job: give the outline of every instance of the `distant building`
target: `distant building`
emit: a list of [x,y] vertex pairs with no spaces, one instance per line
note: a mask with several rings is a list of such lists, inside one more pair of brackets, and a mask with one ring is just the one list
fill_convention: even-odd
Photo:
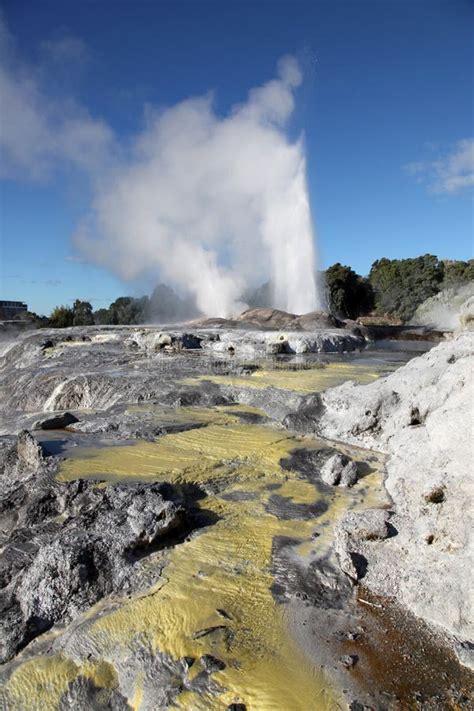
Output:
[[5,320],[11,320],[19,314],[27,312],[28,308],[26,303],[17,301],[12,301],[0,300],[0,319]]

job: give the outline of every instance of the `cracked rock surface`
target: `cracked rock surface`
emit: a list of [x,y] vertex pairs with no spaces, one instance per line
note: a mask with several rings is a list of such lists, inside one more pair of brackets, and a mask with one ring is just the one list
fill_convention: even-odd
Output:
[[4,663],[33,638],[58,623],[66,623],[105,596],[115,592],[135,589],[148,582],[140,567],[141,555],[171,534],[177,535],[189,529],[183,503],[170,487],[159,483],[123,485],[119,484],[101,488],[83,480],[65,484],[54,479],[54,463],[47,457],[31,434],[25,431],[18,436],[17,442],[4,452],[3,473],[0,479],[2,550],[0,554],[0,604],[2,613],[0,624],[0,659]]

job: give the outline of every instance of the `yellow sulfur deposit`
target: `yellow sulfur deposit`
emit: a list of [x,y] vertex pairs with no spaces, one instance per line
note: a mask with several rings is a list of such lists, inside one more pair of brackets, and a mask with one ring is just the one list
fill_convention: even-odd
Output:
[[[173,483],[212,484],[212,493],[201,501],[202,508],[218,516],[217,521],[169,551],[151,556],[147,564],[159,570],[165,560],[164,571],[155,587],[130,599],[123,599],[111,609],[99,603],[88,615],[82,648],[93,650],[91,659],[69,661],[66,656],[34,657],[15,668],[5,688],[10,709],[55,709],[66,684],[79,674],[92,678],[98,687],[124,689],[123,669],[113,665],[115,660],[131,658],[137,648],[151,650],[177,661],[185,656],[197,659],[189,671],[189,688],[178,690],[173,708],[191,711],[224,711],[230,703],[244,703],[248,711],[330,711],[344,707],[339,695],[323,672],[311,666],[287,631],[284,605],[277,604],[272,595],[272,546],[276,536],[287,536],[301,541],[299,553],[306,556],[316,544],[322,553],[329,543],[331,529],[323,523],[335,521],[355,495],[338,489],[328,498],[329,509],[317,518],[280,518],[266,510],[271,496],[276,494],[296,504],[313,504],[322,496],[313,485],[294,472],[281,469],[279,461],[296,448],[321,446],[321,442],[292,436],[282,428],[242,424],[230,408],[180,411],[179,417],[193,417],[207,426],[161,437],[156,441],[81,451],[63,463],[60,474],[62,481],[98,475],[108,480],[164,480]],[[153,709],[153,693],[144,671],[130,664],[134,677],[128,688],[128,704],[135,709]],[[226,663],[225,669],[211,674],[216,686],[213,693],[190,690],[191,681],[203,670],[199,657],[209,653]],[[376,460],[373,473],[366,479],[377,492],[381,462]],[[352,456],[357,460],[368,453],[353,449]],[[316,542],[310,538],[316,527],[321,533]],[[217,626],[213,632],[200,636],[198,632]],[[245,498],[235,499],[237,493]]]
[[[381,376],[374,366],[346,363],[332,363],[323,366],[299,370],[276,369],[272,370],[257,370],[248,376],[221,376],[217,375],[205,376],[200,376],[200,380],[209,380],[219,384],[243,387],[264,388],[272,387],[304,393],[315,392],[320,392],[328,388],[337,386],[349,380],[362,384],[371,383]],[[185,382],[193,382],[189,379]]]

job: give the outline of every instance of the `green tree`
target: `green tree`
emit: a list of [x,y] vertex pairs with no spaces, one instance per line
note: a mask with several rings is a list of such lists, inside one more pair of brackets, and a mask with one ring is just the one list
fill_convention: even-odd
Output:
[[56,328],[64,328],[69,327],[73,325],[74,317],[73,311],[70,307],[62,305],[54,308],[49,317],[49,326]]
[[73,307],[73,326],[85,326],[94,324],[94,319],[93,314],[92,307],[90,303],[85,301],[75,300]]
[[373,291],[370,283],[347,266],[336,263],[327,269],[324,274],[327,294],[328,303],[331,313],[342,318],[356,318],[361,315],[369,312],[373,307]]
[[394,315],[407,323],[420,303],[439,292],[442,285],[444,274],[444,266],[436,256],[428,254],[420,257],[400,260],[391,260],[383,258],[374,262],[369,273],[369,280],[373,288],[375,296],[375,305],[378,313]]
[[120,297],[113,302],[109,307],[110,315],[110,323],[116,325],[139,324],[145,321],[148,304],[148,297],[142,297],[138,299],[128,296],[126,297]]
[[456,260],[444,260],[444,277],[443,286],[454,286],[472,281],[474,281],[474,259],[466,261]]
[[94,323],[97,325],[110,325],[112,322],[112,315],[109,308],[102,308],[97,310],[93,312]]

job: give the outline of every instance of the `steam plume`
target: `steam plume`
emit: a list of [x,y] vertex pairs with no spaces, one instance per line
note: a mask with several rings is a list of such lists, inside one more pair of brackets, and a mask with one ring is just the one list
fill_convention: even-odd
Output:
[[[73,169],[89,176],[92,194],[91,210],[74,234],[77,258],[100,264],[127,280],[137,281],[151,274],[192,295],[203,314],[229,316],[242,310],[241,297],[247,286],[269,278],[274,286],[274,306],[299,314],[320,307],[314,280],[315,255],[307,188],[303,140],[288,139],[286,128],[294,108],[294,91],[301,82],[301,72],[294,57],[281,59],[276,78],[250,91],[246,102],[233,108],[224,118],[216,115],[211,95],[189,99],[158,113],[148,109],[145,129],[128,144],[120,144],[112,129],[69,97],[52,98],[46,90],[47,67],[33,68],[17,61],[14,45],[0,14],[0,100],[4,108],[0,136],[0,177],[45,181]],[[50,56],[77,61],[84,57],[85,47],[72,37],[47,45]]]
[[121,161],[106,179],[97,184],[92,214],[75,235],[75,246],[88,258],[112,269],[125,279],[135,280],[155,266],[163,279],[193,295],[200,310],[206,314],[229,316],[242,310],[241,295],[246,285],[269,275],[275,287],[274,306],[300,314],[319,307],[314,277],[315,255],[305,171],[303,140],[289,141],[284,130],[294,108],[293,90],[301,83],[301,74],[296,60],[286,56],[279,65],[277,78],[251,91],[245,104],[234,107],[227,117],[219,118],[214,111],[211,96],[189,99],[163,111],[149,115],[145,130],[138,136],[126,161]]

